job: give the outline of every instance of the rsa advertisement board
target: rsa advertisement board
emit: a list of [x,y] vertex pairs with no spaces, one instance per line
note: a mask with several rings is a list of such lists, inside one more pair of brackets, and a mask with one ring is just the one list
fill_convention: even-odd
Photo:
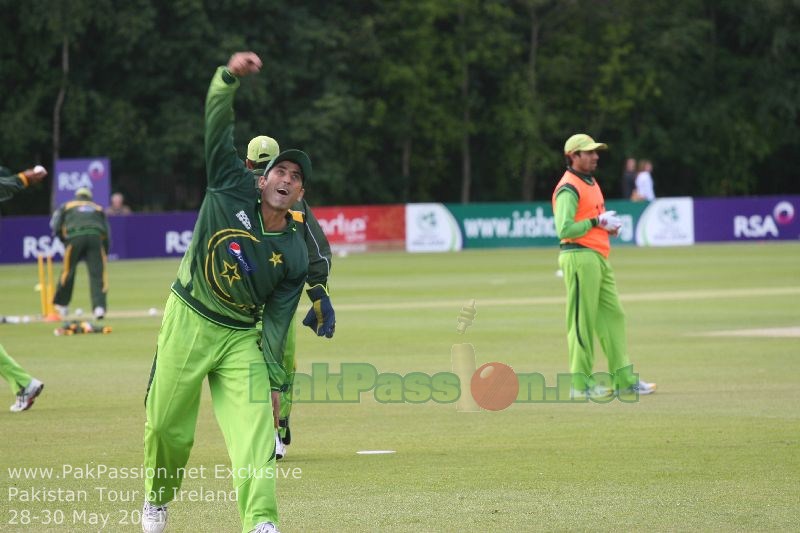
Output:
[[747,241],[796,240],[800,239],[800,196],[770,196],[764,197],[720,199],[694,199],[695,216],[703,222],[695,225],[695,237],[697,242],[736,241]]
[[[336,252],[402,249],[413,252],[445,252],[471,248],[558,246],[552,211],[549,202],[524,203],[450,204],[433,203],[366,206],[318,207],[312,210]],[[800,241],[800,195],[745,198],[659,198],[652,202],[606,201],[606,208],[616,210],[624,223],[613,245],[662,246],[683,246],[706,242],[777,241]],[[112,243],[109,255],[110,259],[131,259],[182,256],[191,242],[197,212],[109,216]],[[33,262],[40,253],[62,258],[64,250],[62,242],[50,234],[49,216],[21,216],[0,218],[0,263]],[[84,182],[83,176],[69,186]],[[75,194],[70,187],[70,198]]]
[[110,159],[102,157],[96,158],[64,159],[56,160],[55,164],[53,184],[54,192],[53,196],[54,200],[53,210],[63,203],[74,199],[75,191],[81,188],[88,188],[92,193],[94,202],[104,207],[109,206],[111,174]]

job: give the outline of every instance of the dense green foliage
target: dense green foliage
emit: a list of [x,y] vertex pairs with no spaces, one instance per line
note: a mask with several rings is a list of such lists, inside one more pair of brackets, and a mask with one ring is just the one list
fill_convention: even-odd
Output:
[[[308,0],[304,2],[237,0],[0,0],[2,39],[0,46],[0,163],[15,170],[40,162],[51,167],[54,157],[110,156],[115,189],[122,190],[137,210],[197,208],[205,181],[202,157],[203,100],[212,71],[238,49],[259,52],[266,66],[258,76],[246,80],[237,100],[239,149],[255,134],[272,134],[285,147],[300,147],[311,153],[316,171],[308,192],[313,205],[432,201],[501,201],[547,199],[562,167],[561,147],[568,136],[582,130],[611,145],[598,173],[610,197],[618,194],[622,162],[627,155],[654,160],[657,195],[773,194],[800,191],[794,171],[800,164],[800,6],[797,0],[389,0]],[[6,213],[47,213],[48,197],[25,195],[25,201],[3,208]]]

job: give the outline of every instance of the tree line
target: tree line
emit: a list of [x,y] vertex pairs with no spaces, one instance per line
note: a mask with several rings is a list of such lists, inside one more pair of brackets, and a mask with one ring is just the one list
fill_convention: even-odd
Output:
[[[564,167],[562,146],[569,135],[582,131],[609,145],[597,173],[609,198],[620,195],[623,160],[628,157],[651,159],[658,196],[725,196],[800,192],[794,169],[800,165],[800,8],[792,0],[265,0],[0,0],[2,39],[0,43],[0,147],[0,164],[15,171],[38,162],[51,168],[55,158],[110,156],[114,187],[139,211],[196,209],[206,187],[203,157],[203,104],[211,73],[236,50],[254,50],[265,62],[261,74],[244,80],[237,98],[236,145],[243,156],[249,138],[262,133],[275,137],[284,148],[302,148],[311,155],[315,170],[306,192],[311,205],[547,200]],[[5,214],[47,213],[51,198],[27,191],[20,201],[2,206]]]

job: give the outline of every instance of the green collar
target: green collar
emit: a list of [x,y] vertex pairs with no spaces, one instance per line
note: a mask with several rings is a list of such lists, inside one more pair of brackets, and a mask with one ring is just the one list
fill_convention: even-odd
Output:
[[578,172],[570,166],[568,165],[567,170],[580,178],[584,181],[589,185],[593,185],[595,182],[594,178],[591,175]]
[[291,231],[297,231],[296,225],[291,213],[287,211],[285,217],[287,220],[287,225],[282,231],[278,232],[268,232],[264,230],[263,220],[260,207],[262,203],[260,197],[257,201],[257,205],[256,209],[258,218],[259,226],[262,235],[279,235]]

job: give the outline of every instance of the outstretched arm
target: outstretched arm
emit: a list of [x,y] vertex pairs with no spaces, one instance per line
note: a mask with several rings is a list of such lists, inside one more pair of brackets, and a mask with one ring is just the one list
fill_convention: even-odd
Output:
[[258,72],[261,67],[261,61],[254,52],[237,52],[231,57],[226,66],[218,68],[210,84],[206,99],[205,116],[205,156],[208,184],[210,188],[220,187],[237,184],[244,178],[245,165],[238,157],[233,141],[234,119],[233,100],[240,83],[239,78]]
[[4,201],[9,199],[17,192],[29,186],[37,184],[43,180],[47,175],[47,170],[43,167],[38,165],[34,168],[25,170],[13,175],[4,175],[0,176],[0,201]]

